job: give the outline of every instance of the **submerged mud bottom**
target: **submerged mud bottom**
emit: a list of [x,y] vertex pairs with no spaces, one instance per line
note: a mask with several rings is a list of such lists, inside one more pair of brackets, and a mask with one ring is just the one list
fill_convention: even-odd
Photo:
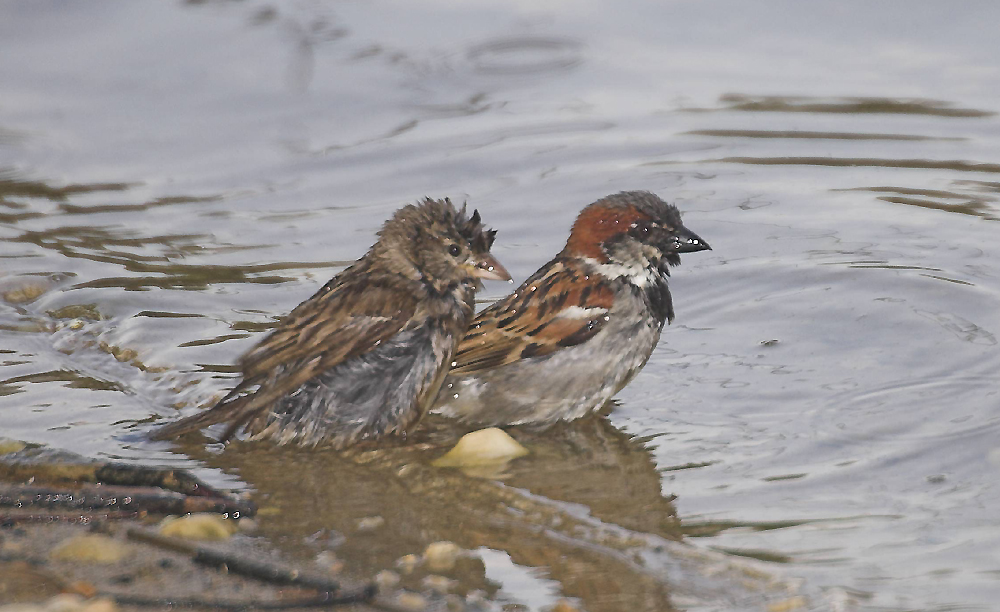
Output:
[[[377,582],[382,590],[370,605],[382,608],[492,610],[514,603],[538,610],[556,605],[588,611],[696,609],[723,605],[729,610],[758,609],[773,605],[805,610],[811,600],[806,587],[771,570],[774,566],[693,547],[682,542],[674,507],[661,493],[658,474],[643,444],[612,428],[602,416],[537,431],[512,429],[512,433],[532,454],[484,472],[436,468],[431,465],[456,439],[450,427],[432,418],[420,436],[383,448],[337,453],[314,449],[280,448],[261,443],[234,443],[222,454],[210,455],[200,443],[179,449],[214,468],[236,474],[249,485],[260,512],[222,545],[212,543],[213,554],[236,554],[250,565],[277,564],[308,574],[325,576],[346,586],[335,597],[363,598],[365,584]],[[141,601],[147,610],[211,600],[222,606],[253,600],[263,608],[295,603],[317,605],[324,594],[295,585],[272,586],[216,569],[198,568],[196,552],[155,548],[144,534],[160,517],[150,514],[143,519],[111,520],[99,518],[80,524],[35,523],[7,526],[0,551],[5,563],[31,563],[38,589],[18,589],[18,601],[34,601],[68,589],[112,596],[125,610]],[[65,540],[96,531],[124,543],[127,551],[121,560],[104,563],[56,560],[51,553]],[[510,583],[516,574],[498,564],[501,559],[527,571],[549,591],[526,598],[524,585]]]

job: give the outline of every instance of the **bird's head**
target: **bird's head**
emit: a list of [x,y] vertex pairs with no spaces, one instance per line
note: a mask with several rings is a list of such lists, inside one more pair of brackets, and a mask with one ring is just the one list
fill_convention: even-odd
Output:
[[708,243],[683,225],[679,210],[650,192],[632,191],[610,195],[587,206],[578,216],[562,254],[569,257],[585,258],[606,270],[621,270],[619,276],[634,276],[639,279],[647,271],[655,269],[667,273],[667,264],[675,266],[680,264],[679,254],[711,249]]
[[497,231],[484,229],[478,210],[469,216],[464,205],[458,210],[449,199],[435,200],[427,198],[418,204],[402,207],[380,230],[380,242],[386,249],[400,254],[411,277],[427,281],[438,293],[459,285],[481,286],[480,279],[510,280],[510,275],[490,252]]

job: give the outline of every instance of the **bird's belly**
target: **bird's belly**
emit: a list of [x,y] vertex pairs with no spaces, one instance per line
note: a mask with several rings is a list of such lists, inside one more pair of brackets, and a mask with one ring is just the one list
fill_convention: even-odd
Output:
[[541,423],[575,419],[601,407],[628,383],[645,364],[659,337],[661,327],[656,321],[649,321],[625,327],[609,325],[585,344],[566,348],[547,356],[522,360],[508,365],[464,376],[448,376],[432,411],[469,422],[486,425]]

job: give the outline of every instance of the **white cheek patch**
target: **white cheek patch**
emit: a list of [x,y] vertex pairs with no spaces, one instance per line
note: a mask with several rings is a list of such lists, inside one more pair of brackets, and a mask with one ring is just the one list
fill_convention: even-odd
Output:
[[585,308],[574,305],[561,310],[556,318],[571,319],[575,319],[588,320],[608,312],[608,308],[598,307]]
[[612,263],[600,263],[596,259],[586,258],[586,263],[593,267],[596,272],[610,279],[622,277],[626,277],[636,286],[642,287],[657,280],[658,273],[649,267],[642,265],[638,265],[630,266]]

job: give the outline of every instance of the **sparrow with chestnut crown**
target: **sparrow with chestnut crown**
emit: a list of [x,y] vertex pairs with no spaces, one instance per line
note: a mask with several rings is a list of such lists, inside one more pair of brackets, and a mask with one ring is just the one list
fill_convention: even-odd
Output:
[[679,254],[711,249],[708,243],[682,225],[679,210],[650,192],[634,191],[610,195],[589,205],[578,216],[564,249],[523,283],[516,291],[479,313],[462,340],[432,411],[478,425],[543,424],[578,418],[597,409],[628,384],[645,365],[659,339],[663,325],[675,316],[668,286],[669,268],[680,264]]

